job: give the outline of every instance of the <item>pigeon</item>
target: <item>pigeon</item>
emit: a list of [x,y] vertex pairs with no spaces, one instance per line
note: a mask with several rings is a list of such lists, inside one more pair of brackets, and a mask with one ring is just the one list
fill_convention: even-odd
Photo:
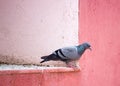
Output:
[[44,59],[39,63],[41,63],[52,60],[54,61],[58,61],[59,60],[65,62],[67,65],[69,61],[78,60],[79,60],[85,51],[85,50],[90,49],[91,51],[91,45],[90,44],[86,42],[86,43],[81,44],[77,46],[64,47],[56,50],[51,54],[46,56],[42,56],[41,59]]

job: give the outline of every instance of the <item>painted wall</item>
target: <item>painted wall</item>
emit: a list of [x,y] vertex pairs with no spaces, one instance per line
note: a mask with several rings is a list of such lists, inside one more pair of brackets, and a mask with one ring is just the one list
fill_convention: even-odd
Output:
[[[80,86],[78,74],[80,72],[76,72],[76,74],[73,72],[69,72],[71,71],[67,72],[63,71],[59,72],[40,72],[40,70],[21,70],[17,71],[0,71],[0,86]],[[51,71],[55,71],[53,70],[55,69],[51,70]]]
[[17,64],[39,64],[40,60],[40,56],[49,54],[53,52],[53,50],[57,49],[61,47],[72,45],[74,45],[78,43],[78,1],[70,0],[62,0],[58,1],[54,0],[36,0],[32,1],[26,0],[11,0],[13,1],[7,0],[0,0],[0,62],[14,63]]
[[85,41],[89,41],[91,43],[92,47],[92,52],[86,51],[89,52],[84,54],[83,57],[80,61],[80,62],[82,69],[80,77],[80,86],[120,86],[120,39],[119,41],[120,33],[120,0],[80,0],[80,7],[79,5],[80,11],[80,21],[79,23],[80,25],[79,35],[80,34],[79,40],[80,38],[80,43]]
[[80,19],[79,26],[80,24],[79,33],[79,37],[80,43],[85,41],[89,41],[91,43],[92,47],[92,52],[88,51],[84,54],[80,61],[81,67],[81,71],[79,72],[69,72],[65,73],[65,72],[54,73],[44,72],[31,73],[28,70],[28,74],[23,73],[26,71],[17,71],[12,73],[14,74],[8,74],[11,72],[7,71],[8,75],[6,74],[4,75],[5,71],[0,71],[1,75],[0,76],[0,81],[3,83],[0,83],[1,86],[11,86],[9,85],[16,86],[21,86],[21,82],[23,86],[30,86],[28,85],[34,86],[38,85],[39,86],[53,86],[54,83],[54,86],[120,86],[120,45],[119,36],[120,28],[119,30],[120,20],[120,15],[119,17],[120,9],[119,11],[120,5],[120,1],[118,0],[98,0],[100,1],[94,0],[80,0],[79,6],[80,10],[80,14],[79,21]]

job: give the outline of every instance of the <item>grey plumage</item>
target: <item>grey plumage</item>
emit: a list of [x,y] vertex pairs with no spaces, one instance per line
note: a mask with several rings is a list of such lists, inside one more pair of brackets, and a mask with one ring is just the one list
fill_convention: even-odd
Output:
[[63,61],[67,63],[67,61],[71,60],[75,60],[80,59],[80,58],[87,48],[88,49],[92,49],[90,47],[92,46],[88,43],[83,43],[83,44],[76,46],[65,47],[57,50],[55,51],[51,54],[50,55],[41,57],[41,59],[42,59],[44,60],[39,63],[41,63],[52,60],[56,61],[59,60]]

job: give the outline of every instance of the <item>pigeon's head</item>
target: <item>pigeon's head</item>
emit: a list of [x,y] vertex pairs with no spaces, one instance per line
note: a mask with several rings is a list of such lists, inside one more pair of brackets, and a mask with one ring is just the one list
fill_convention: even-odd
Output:
[[87,43],[83,43],[82,46],[84,46],[85,49],[89,49],[92,50],[91,47],[91,45],[90,44],[86,42]]

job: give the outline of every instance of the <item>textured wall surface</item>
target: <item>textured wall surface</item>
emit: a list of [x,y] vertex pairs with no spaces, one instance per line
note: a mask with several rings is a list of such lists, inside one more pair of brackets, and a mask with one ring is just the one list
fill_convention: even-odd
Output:
[[86,41],[86,40],[90,42],[93,50],[89,54],[87,53],[84,55],[80,62],[82,69],[81,75],[80,78],[81,85],[80,86],[120,86],[120,45],[120,39],[119,41],[120,33],[120,0],[80,0],[80,38],[80,42]]
[[14,63],[19,64],[39,64],[40,58],[40,56],[44,55],[49,54],[54,50],[65,46],[74,45],[78,43],[78,2],[73,0],[62,0],[58,1],[54,0],[37,0],[33,1],[25,0],[12,0],[14,1],[6,0],[0,0],[0,62]]
[[55,69],[46,70],[46,72],[41,72],[44,70],[22,70],[16,71],[18,70],[6,71],[0,71],[0,86],[74,86],[72,85],[76,86],[80,86],[78,74],[80,72],[75,71],[77,72],[72,71],[71,67],[69,70],[69,68],[67,69],[68,68],[64,69],[63,67],[63,70]]
[[27,71],[25,74],[25,70],[21,71],[7,71],[8,75],[7,73],[6,75],[4,71],[0,71],[0,86],[120,86],[120,43],[119,39],[120,33],[120,15],[119,17],[120,11],[120,1],[118,0],[80,0],[80,6],[79,4],[80,12],[80,16],[79,18],[80,22],[79,37],[80,43],[85,41],[89,41],[91,43],[92,47],[92,52],[88,51],[84,54],[80,61],[81,68],[81,72],[35,72]]

